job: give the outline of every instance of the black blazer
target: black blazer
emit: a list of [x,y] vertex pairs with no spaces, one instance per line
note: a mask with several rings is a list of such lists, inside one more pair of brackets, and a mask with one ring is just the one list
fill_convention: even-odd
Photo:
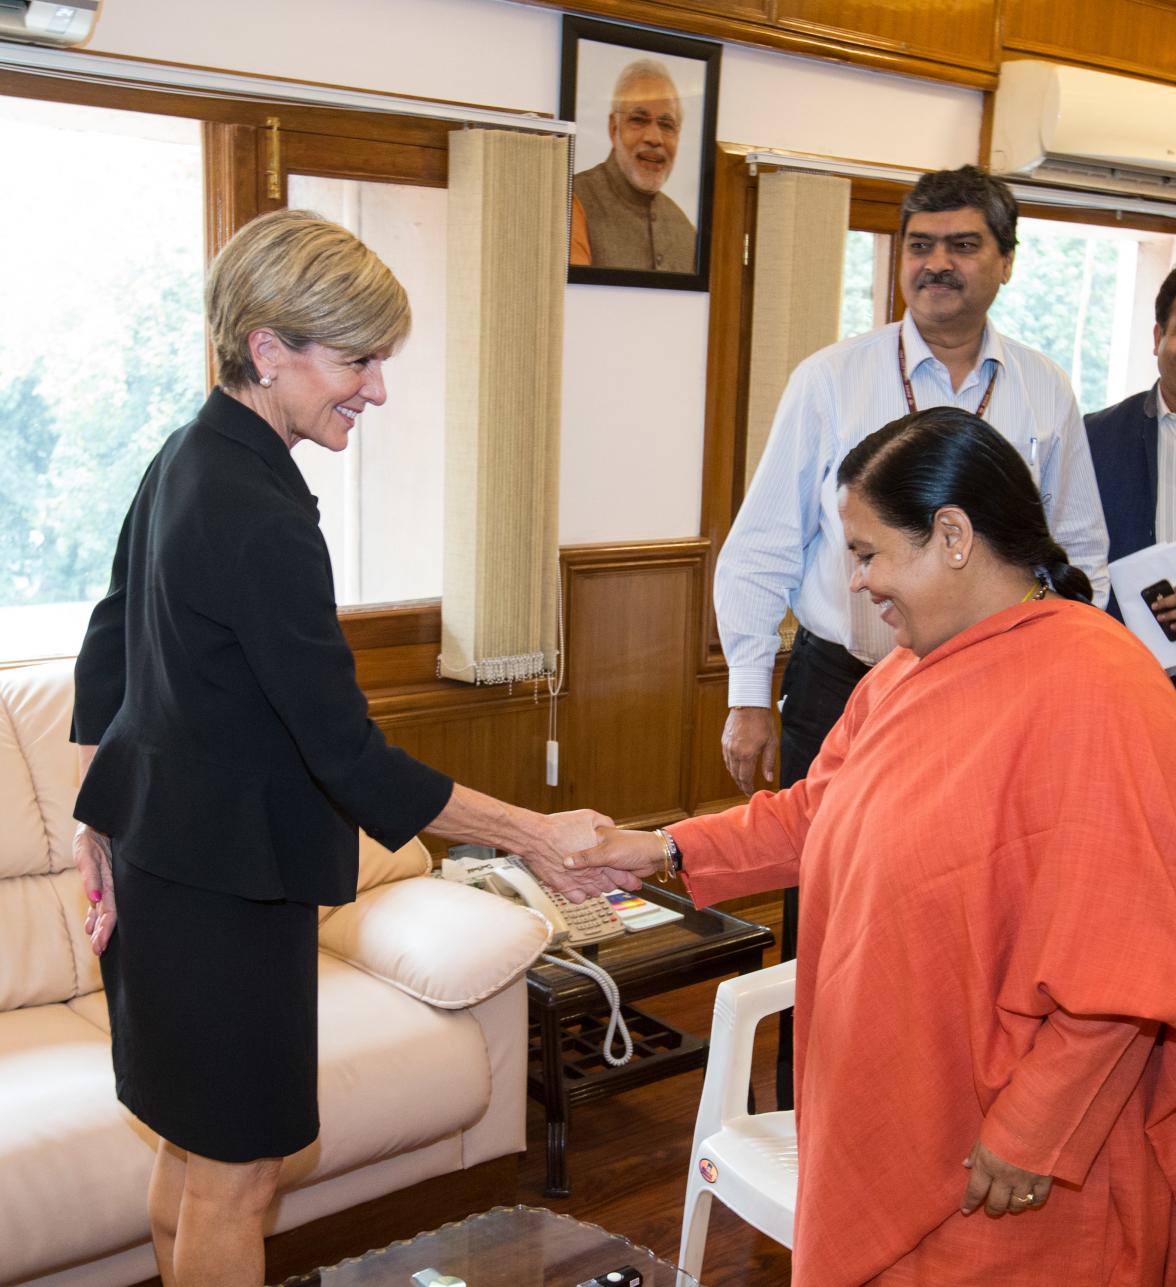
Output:
[[381,843],[395,849],[434,819],[448,801],[453,781],[388,744],[370,719],[337,618],[330,564],[315,500],[277,432],[241,403],[216,388],[194,421],[168,439],[146,472],[120,533],[108,595],[96,606],[75,669],[74,741],[100,745],[77,800],[76,817],[113,836],[125,860],[167,879],[251,898],[334,904],[356,896],[357,822]]
[[[1088,415],[1085,419],[1091,454],[1109,536],[1109,560],[1114,560],[1156,543],[1155,527],[1157,499],[1158,408],[1157,385],[1149,390],[1133,395],[1113,406]],[[1121,620],[1121,612],[1112,593],[1107,609]]]

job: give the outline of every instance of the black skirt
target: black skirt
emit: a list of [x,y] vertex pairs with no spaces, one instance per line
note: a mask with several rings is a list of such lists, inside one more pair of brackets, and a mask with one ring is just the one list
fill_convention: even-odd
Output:
[[259,902],[170,882],[122,861],[116,852],[113,866],[118,923],[100,962],[110,1016],[117,1095],[134,1115],[169,1142],[185,1150],[220,1161],[241,1162],[292,1154],[317,1138],[317,908],[296,901]]

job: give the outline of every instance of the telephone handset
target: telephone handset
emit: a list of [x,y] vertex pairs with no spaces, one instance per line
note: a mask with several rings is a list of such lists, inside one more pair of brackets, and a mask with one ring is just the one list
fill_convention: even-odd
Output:
[[442,859],[442,877],[476,885],[502,895],[516,899],[535,909],[551,924],[553,932],[552,947],[575,946],[598,942],[623,934],[624,927],[612,906],[604,896],[591,897],[580,904],[575,904],[537,879],[516,856],[481,859]]

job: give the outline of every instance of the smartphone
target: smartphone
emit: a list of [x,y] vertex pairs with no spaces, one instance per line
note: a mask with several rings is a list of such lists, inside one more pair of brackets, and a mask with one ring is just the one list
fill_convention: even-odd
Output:
[[[1158,599],[1170,596],[1174,593],[1172,585],[1166,578],[1141,589],[1141,597],[1150,610]],[[1159,623],[1169,641],[1176,642],[1176,619],[1165,623]]]

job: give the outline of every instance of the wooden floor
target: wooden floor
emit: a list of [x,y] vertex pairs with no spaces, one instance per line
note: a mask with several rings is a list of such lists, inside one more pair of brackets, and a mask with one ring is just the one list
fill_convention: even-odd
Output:
[[[545,1133],[541,1104],[531,1101],[528,1110],[528,1149],[520,1168],[518,1202],[567,1213],[626,1236],[672,1262],[677,1258],[688,1162],[703,1073],[695,1070],[606,1099],[575,1107],[571,1116],[568,1153],[571,1196],[565,1200],[544,1197]],[[746,1287],[751,1283],[790,1284],[789,1251],[747,1226],[716,1201],[713,1205],[702,1280],[704,1287]],[[683,1030],[707,1037],[717,980],[641,1001],[641,1008]],[[774,1108],[775,1024],[769,1020],[759,1026],[753,1070],[753,1082],[758,1104]],[[779,938],[780,902],[776,899],[742,906],[737,914],[770,927]]]

